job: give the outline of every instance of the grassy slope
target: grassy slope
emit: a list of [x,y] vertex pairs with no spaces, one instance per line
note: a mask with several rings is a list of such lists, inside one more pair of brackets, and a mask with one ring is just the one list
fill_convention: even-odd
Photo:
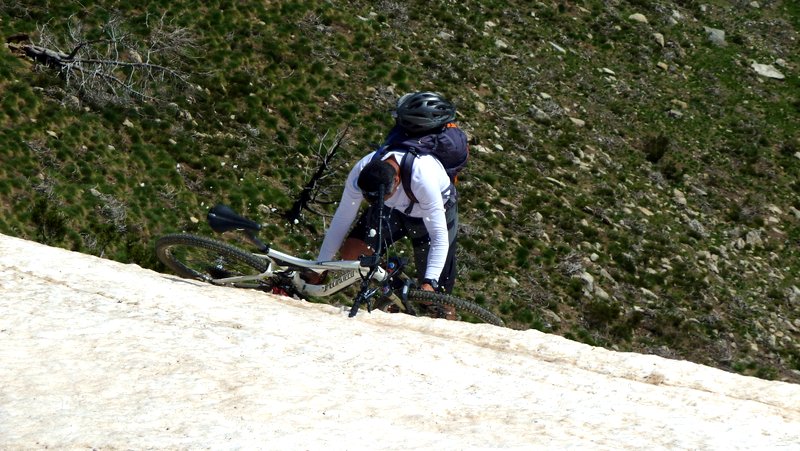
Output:
[[[455,100],[473,145],[471,165],[461,180],[463,226],[459,294],[485,303],[519,329],[533,327],[598,345],[683,358],[762,377],[800,381],[800,297],[797,293],[799,210],[800,84],[796,50],[800,12],[793,2],[773,1],[754,9],[739,2],[681,0],[660,2],[587,0],[582,2],[346,2],[239,2],[221,11],[219,2],[150,2],[147,11],[107,1],[83,11],[67,4],[0,2],[2,36],[25,32],[37,37],[37,24],[62,32],[70,15],[78,12],[90,29],[104,23],[112,9],[123,14],[133,36],[146,35],[151,18],[163,15],[196,36],[195,58],[183,62],[194,83],[165,98],[175,106],[141,104],[135,107],[75,105],[60,79],[2,50],[0,54],[0,232],[160,269],[152,253],[152,240],[162,233],[180,230],[208,232],[202,220],[206,206],[221,201],[270,225],[264,236],[286,250],[313,253],[321,240],[322,219],[308,216],[308,228],[288,228],[277,213],[257,206],[287,209],[313,168],[320,137],[352,125],[339,162],[346,166],[380,140],[389,123],[388,111],[395,96],[412,89],[437,89]],[[783,58],[787,80],[757,77],[749,66],[752,61],[769,64]],[[726,30],[727,47],[708,42],[703,26]],[[628,19],[633,12],[647,15],[647,25]],[[533,107],[548,113],[549,120],[536,120]],[[663,48],[652,34],[664,35]]]

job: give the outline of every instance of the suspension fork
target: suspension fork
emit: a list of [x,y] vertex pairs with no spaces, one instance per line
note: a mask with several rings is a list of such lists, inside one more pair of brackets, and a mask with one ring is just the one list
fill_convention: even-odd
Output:
[[399,296],[402,303],[408,313],[414,316],[417,316],[417,312],[413,307],[408,301],[408,294],[412,285],[413,285],[413,281],[408,277],[404,282],[404,284],[401,290],[401,295]]
[[[388,258],[387,267],[387,272],[389,277],[383,287],[383,294],[393,300],[397,304],[398,298],[402,308],[409,313],[416,316],[416,312],[412,305],[408,302],[408,295],[411,288],[414,284],[411,278],[408,277],[402,272],[407,264],[407,259],[396,257]],[[402,282],[402,286],[398,286],[396,282]]]

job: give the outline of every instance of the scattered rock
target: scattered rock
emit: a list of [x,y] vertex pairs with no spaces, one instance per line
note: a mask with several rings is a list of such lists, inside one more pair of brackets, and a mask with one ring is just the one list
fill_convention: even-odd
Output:
[[585,286],[588,292],[590,292],[590,293],[594,291],[594,277],[590,274],[586,272],[583,272],[577,276]]
[[76,96],[72,95],[68,95],[63,98],[62,102],[65,107],[72,109],[79,109],[81,105],[80,99]]
[[679,110],[675,109],[670,109],[667,114],[668,114],[668,116],[678,119],[682,118],[684,113]]
[[763,241],[760,235],[760,232],[756,230],[752,230],[747,233],[745,237],[745,240],[747,244],[753,247],[759,247],[763,245]]
[[653,36],[658,44],[662,47],[666,46],[665,45],[665,39],[663,34],[659,33],[654,33]]
[[670,101],[672,104],[677,106],[684,110],[688,109],[688,104],[685,102],[680,100],[674,99]]
[[707,27],[703,27],[708,36],[710,41],[716,45],[721,46],[726,46],[727,44],[725,37],[725,31],[723,30]]
[[633,21],[646,24],[649,23],[647,17],[644,15],[640,13],[631,14],[628,18]]
[[703,238],[707,238],[708,234],[702,223],[695,219],[689,220],[688,226],[691,234],[697,237]]
[[508,49],[508,47],[509,47],[507,43],[500,39],[499,39],[495,41],[495,46],[500,49],[503,50]]
[[475,102],[475,108],[477,112],[482,113],[486,112],[486,105],[481,102]]
[[544,309],[542,312],[543,316],[552,323],[557,324],[561,324],[562,320],[556,313],[548,309]]
[[751,65],[751,66],[755,72],[759,75],[769,78],[780,79],[785,79],[785,76],[772,65],[761,64],[754,62]]
[[565,49],[558,45],[552,42],[549,42],[552,47],[557,51],[560,53],[565,54],[567,53]]
[[610,299],[610,295],[604,290],[599,286],[595,286],[594,291],[595,296],[602,300],[608,300]]
[[676,203],[680,205],[685,206],[687,205],[687,200],[684,193],[678,189],[674,189],[673,192],[673,199]]
[[782,215],[783,213],[783,211],[776,205],[771,204],[766,206],[767,210],[773,213],[778,215]]
[[586,123],[584,120],[572,117],[569,117],[570,121],[572,121],[572,123],[578,127],[583,127],[587,124]]
[[529,111],[535,121],[542,124],[548,124],[552,122],[551,116],[542,110],[538,107],[534,105],[529,108]]
[[507,207],[513,209],[515,209],[519,206],[508,200],[503,198],[503,199],[500,200],[500,204]]
[[607,270],[603,269],[600,270],[600,275],[604,278],[608,280],[612,283],[614,284],[618,283],[616,281]]
[[122,125],[129,128],[133,128],[134,126],[134,125],[127,117],[123,122],[123,124]]
[[655,293],[648,289],[643,287],[640,288],[641,291],[644,295],[653,299],[658,299],[658,297]]
[[658,64],[657,62],[657,67],[658,67],[666,71],[669,70],[669,67],[667,63],[663,62],[659,62]]

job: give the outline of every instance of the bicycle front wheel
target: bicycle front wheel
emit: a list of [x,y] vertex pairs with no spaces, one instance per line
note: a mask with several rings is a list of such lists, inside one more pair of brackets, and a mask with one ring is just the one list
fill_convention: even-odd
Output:
[[[418,316],[426,316],[436,318],[444,318],[446,314],[446,306],[454,308],[457,316],[456,320],[471,322],[482,322],[499,326],[504,326],[504,322],[500,318],[484,308],[472,302],[464,300],[448,294],[421,290],[410,290],[408,294],[408,301]],[[383,297],[376,301],[374,308],[386,312],[398,311],[395,305],[389,298]]]
[[218,279],[261,274],[267,270],[269,264],[266,260],[232,245],[208,238],[187,234],[172,234],[161,237],[156,243],[156,252],[158,259],[179,276],[184,278],[199,280],[220,285],[227,285],[242,288],[260,288],[265,285],[265,281],[257,280],[232,283],[228,284],[214,282]]

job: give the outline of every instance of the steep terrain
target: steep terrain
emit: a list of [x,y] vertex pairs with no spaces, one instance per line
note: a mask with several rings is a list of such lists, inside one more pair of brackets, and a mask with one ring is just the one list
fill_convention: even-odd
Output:
[[0,356],[0,449],[445,449],[794,449],[800,441],[800,385],[735,375],[704,366],[652,356],[606,351],[549,334],[375,312],[350,319],[343,309],[272,296],[260,292],[219,288],[98,258],[0,235]]
[[[202,220],[209,205],[222,201],[267,225],[264,237],[285,250],[314,255],[335,202],[346,167],[381,139],[391,122],[389,112],[396,97],[412,89],[441,90],[459,105],[459,123],[471,136],[472,160],[461,181],[460,295],[484,303],[515,329],[538,329],[596,346],[689,360],[748,375],[800,382],[800,198],[800,89],[798,45],[800,7],[796,1],[649,0],[368,2],[282,1],[201,2],[194,0],[148,2],[147,7],[102,1],[91,6],[70,2],[0,0],[0,31],[7,43],[0,51],[0,232],[160,271],[151,244],[160,234],[181,230],[209,233]],[[319,156],[347,131],[311,206],[295,224],[284,216],[320,162]],[[99,66],[114,78],[92,78]]]

